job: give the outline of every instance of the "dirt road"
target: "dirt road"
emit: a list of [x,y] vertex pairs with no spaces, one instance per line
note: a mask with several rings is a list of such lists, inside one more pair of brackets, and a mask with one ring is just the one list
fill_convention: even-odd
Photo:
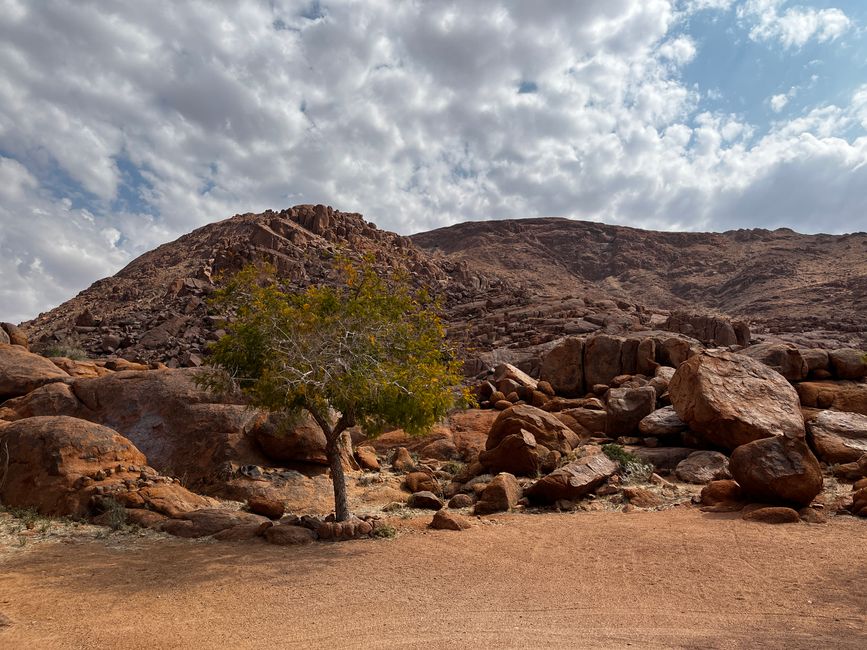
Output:
[[398,538],[292,548],[253,543],[236,544],[147,539],[121,549],[102,542],[44,545],[6,556],[0,569],[0,610],[12,623],[4,627],[0,616],[0,648],[278,648],[299,647],[434,648],[552,647],[585,648],[769,648],[867,648],[867,522],[839,516],[826,525],[769,525],[744,522],[732,515],[705,515],[691,508],[659,512],[508,515],[465,532],[409,531]]

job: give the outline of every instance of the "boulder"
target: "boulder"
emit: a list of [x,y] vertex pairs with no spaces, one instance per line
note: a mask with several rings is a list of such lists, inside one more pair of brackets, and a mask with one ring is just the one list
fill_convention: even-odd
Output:
[[525,493],[530,500],[538,503],[551,504],[561,499],[574,501],[585,496],[594,490],[617,471],[618,465],[604,454],[600,453],[583,457],[550,473],[532,485]]
[[631,506],[642,508],[650,508],[662,505],[662,500],[659,495],[647,488],[636,486],[627,486],[622,489],[621,493]]
[[395,453],[392,463],[392,467],[395,472],[410,472],[415,469],[415,463],[408,449],[404,447],[399,447]]
[[682,481],[695,484],[705,484],[717,480],[730,479],[731,475],[728,468],[729,460],[724,454],[712,451],[696,451],[678,464],[675,470],[676,476]]
[[356,460],[361,468],[361,469],[371,471],[380,471],[380,464],[374,447],[366,445],[362,445],[357,447],[354,452]]
[[442,501],[433,492],[427,491],[420,491],[411,495],[407,502],[407,506],[411,508],[438,510],[442,509],[444,505]]
[[807,420],[807,429],[812,446],[819,459],[830,464],[849,463],[857,461],[867,452],[867,415],[825,410]]
[[562,341],[544,355],[541,361],[540,372],[540,378],[550,384],[554,392],[566,396],[584,395],[584,370],[583,366],[584,340],[577,338],[571,337]]
[[[663,329],[688,335],[707,344],[724,347],[739,344],[744,335],[739,338],[731,321],[725,317],[701,314],[694,314],[677,311],[671,314],[662,326]],[[749,334],[747,329],[746,337],[748,341]]]
[[258,527],[270,526],[270,521],[265,517],[249,513],[221,508],[206,508],[185,513],[179,518],[166,521],[161,528],[165,532],[175,536],[189,538],[196,538],[213,535],[221,531],[243,525],[254,525]]
[[449,511],[445,509],[440,509],[434,516],[429,526],[431,529],[446,530],[452,530],[456,531],[465,530],[471,527],[470,521],[458,514]]
[[474,503],[474,499],[468,494],[459,493],[452,497],[447,504],[450,509],[460,509],[472,507]]
[[529,405],[515,405],[503,411],[496,419],[492,425],[485,446],[487,450],[491,450],[498,446],[506,437],[514,434],[521,435],[522,430],[530,432],[534,438],[536,443],[565,454],[570,452],[572,447],[569,441],[575,439],[575,435],[570,428],[550,413]]
[[757,522],[773,524],[794,523],[800,522],[801,518],[797,511],[793,509],[785,507],[761,507],[749,510],[744,509],[743,520]]
[[404,487],[411,493],[426,491],[436,493],[440,493],[440,488],[436,478],[426,471],[414,471],[407,474],[404,478]]
[[801,383],[796,386],[798,395],[803,406],[811,408],[830,409],[867,415],[867,383],[851,381],[810,381]]
[[484,489],[474,507],[474,515],[484,515],[499,512],[507,512],[516,506],[522,495],[522,490],[514,475],[507,473],[500,473],[491,480]]
[[840,480],[851,481],[857,481],[867,476],[867,454],[863,454],[857,461],[840,464],[833,468],[833,475]]
[[663,437],[675,435],[688,430],[688,425],[681,420],[673,406],[668,406],[654,411],[647,415],[639,422],[638,431],[643,436]]
[[272,520],[278,520],[282,518],[285,512],[285,507],[283,503],[276,499],[269,498],[262,496],[250,496],[247,503],[249,511],[257,515],[260,515]]
[[25,395],[4,402],[0,410],[0,417],[11,421],[31,417],[60,414],[59,415],[74,413],[78,411],[80,404],[73,392],[70,385],[60,382],[55,382],[43,386]]
[[609,391],[608,400],[607,432],[611,437],[632,435],[638,431],[640,422],[654,411],[656,402],[656,390],[650,386],[644,386],[639,388],[614,388]]
[[11,398],[24,395],[46,384],[62,381],[70,380],[70,376],[44,357],[29,352],[21,346],[0,343],[0,401]]
[[673,405],[678,415],[690,428],[718,446],[731,450],[750,442],[771,436],[786,435],[803,438],[805,430],[797,393],[781,375],[760,362],[745,356],[717,350],[712,350],[694,356],[679,367],[670,384],[669,391]]
[[294,418],[278,417],[272,416],[262,421],[252,428],[250,432],[251,436],[258,444],[269,459],[279,462],[305,462],[328,465],[326,450],[327,441],[324,432],[311,415],[305,411]]
[[822,473],[817,460],[802,437],[776,436],[769,438],[759,439],[736,448],[732,454],[729,465],[731,474],[747,496],[771,503],[783,502],[802,506],[807,505],[819,494],[823,485]]
[[621,349],[623,345],[623,338],[606,335],[599,335],[588,338],[585,343],[584,354],[584,374],[585,386],[592,386],[596,384],[603,384],[608,385],[616,376],[624,374],[621,363]]
[[528,375],[516,367],[506,362],[495,367],[493,378],[495,385],[504,380],[512,380],[517,386],[521,386],[536,390],[538,386],[538,382]]
[[689,447],[637,447],[634,449],[630,449],[629,452],[643,462],[648,463],[658,472],[673,472],[679,463],[696,450]]
[[266,528],[264,536],[269,543],[277,545],[299,545],[308,544],[314,542],[316,538],[316,533],[305,527],[288,524],[282,524]]
[[852,498],[852,504],[850,507],[850,512],[856,516],[867,517],[867,488],[861,488],[853,493]]
[[761,343],[744,349],[740,353],[759,361],[776,371],[789,381],[801,381],[807,378],[810,370],[798,347],[790,344],[772,343]]
[[828,351],[823,349],[813,348],[815,349],[801,349],[800,353],[807,365],[810,374],[820,371],[830,371],[830,361]]
[[570,408],[560,412],[560,415],[568,416],[578,423],[584,429],[593,433],[599,432],[604,433],[607,429],[608,414],[606,410],[594,408]]
[[537,451],[537,445],[533,434],[521,428],[518,433],[509,435],[502,439],[498,445],[492,449],[484,451],[479,454],[479,461],[489,472],[505,472],[522,476],[535,476],[539,468],[540,460]]
[[[29,344],[27,336],[21,328],[11,323],[5,322],[0,323],[0,343],[4,342],[20,346],[26,349],[29,349]],[[5,336],[5,340],[1,337]]]
[[855,349],[838,349],[830,352],[829,355],[830,365],[833,373],[837,378],[845,380],[858,380],[867,376],[867,354],[863,351]]
[[700,495],[700,502],[706,506],[716,506],[722,504],[735,504],[739,503],[741,508],[743,505],[743,491],[736,481],[732,480],[716,480],[711,482],[702,489]]

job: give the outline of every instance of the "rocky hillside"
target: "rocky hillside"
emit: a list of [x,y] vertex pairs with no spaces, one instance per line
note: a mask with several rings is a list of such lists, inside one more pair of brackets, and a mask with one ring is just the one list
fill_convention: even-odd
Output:
[[554,297],[602,290],[614,299],[640,303],[652,310],[685,309],[720,312],[749,320],[753,330],[793,335],[807,333],[815,340],[824,337],[864,343],[867,330],[867,232],[844,235],[802,235],[787,229],[771,231],[758,229],[711,233],[658,232],[557,218],[469,222],[412,236],[413,243],[443,259],[465,262],[478,272],[501,278],[511,286],[525,284],[534,294]]
[[[406,238],[377,228],[358,214],[341,212],[325,206],[300,205],[283,211],[240,215],[202,227],[139,257],[114,276],[99,281],[66,303],[21,326],[37,349],[64,353],[64,348],[83,348],[90,356],[117,356],[133,361],[164,362],[171,366],[196,366],[203,362],[208,342],[220,337],[219,318],[209,312],[206,302],[219,272],[230,272],[253,260],[270,260],[291,286],[335,281],[334,255],[373,255],[382,268],[405,269],[416,284],[430,287],[443,298],[450,338],[466,355],[471,375],[505,360],[531,370],[548,348],[564,336],[603,333],[620,335],[652,329],[669,329],[721,346],[750,340],[745,324],[734,333],[725,318],[706,317],[715,313],[739,316],[755,329],[814,347],[867,346],[867,234],[803,236],[786,230],[755,230],[724,233],[662,233],[562,219],[540,219],[467,223]],[[690,313],[668,318],[675,309]]]

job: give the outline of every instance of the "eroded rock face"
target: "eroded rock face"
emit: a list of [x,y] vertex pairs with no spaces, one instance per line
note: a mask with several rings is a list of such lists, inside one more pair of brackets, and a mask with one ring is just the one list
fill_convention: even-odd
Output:
[[594,490],[617,471],[618,465],[604,454],[600,453],[583,457],[572,463],[556,470],[541,479],[527,489],[526,495],[531,501],[541,503],[553,503],[560,499],[575,500],[582,498]]
[[851,463],[859,460],[863,454],[867,454],[867,415],[826,410],[807,420],[807,429],[813,446],[819,459],[831,464],[838,463]]
[[693,357],[679,367],[668,388],[672,403],[681,419],[689,425],[690,429],[702,435],[709,441],[724,448],[733,449],[752,441],[773,436],[786,435],[803,438],[805,430],[797,393],[782,376],[757,360],[745,356],[717,350],[712,350]]
[[821,491],[823,484],[822,474],[818,462],[803,437],[777,436],[761,439],[739,446],[732,454],[729,467],[733,477],[741,487],[745,494],[757,500],[774,503],[782,502],[804,506],[809,504]]
[[583,357],[584,353],[584,340],[572,337],[566,339],[550,350],[542,359],[540,370],[540,378],[548,382],[556,393],[566,396],[583,395],[585,390]]
[[70,379],[70,376],[47,359],[36,354],[30,353],[22,346],[0,343],[0,401],[11,398],[24,395],[46,384]]
[[663,325],[664,329],[685,334],[695,338],[705,343],[719,346],[748,345],[749,341],[749,329],[743,324],[739,322],[737,330],[730,320],[724,317],[701,314],[691,314],[677,311],[671,314]]
[[631,435],[638,431],[640,422],[654,411],[656,402],[656,390],[650,386],[644,386],[639,388],[612,388],[608,394],[608,407],[607,432],[612,436]]

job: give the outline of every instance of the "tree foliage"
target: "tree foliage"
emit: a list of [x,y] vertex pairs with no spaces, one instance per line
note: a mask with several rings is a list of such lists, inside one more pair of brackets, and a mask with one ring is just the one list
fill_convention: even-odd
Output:
[[[461,364],[446,344],[436,302],[424,291],[413,291],[404,275],[384,277],[377,273],[371,258],[358,265],[339,259],[337,267],[343,282],[337,286],[312,286],[301,292],[284,291],[277,282],[273,266],[251,264],[227,280],[212,301],[219,310],[233,315],[227,324],[228,333],[211,347],[209,363],[221,371],[206,374],[202,382],[214,389],[226,389],[230,385],[239,386],[255,406],[282,412],[309,411],[326,433],[331,461],[340,432],[358,423],[368,432],[375,432],[387,424],[400,427],[412,435],[425,432],[459,402],[467,399],[467,394],[456,389],[462,379]],[[342,414],[335,424],[328,417],[332,409]]]

